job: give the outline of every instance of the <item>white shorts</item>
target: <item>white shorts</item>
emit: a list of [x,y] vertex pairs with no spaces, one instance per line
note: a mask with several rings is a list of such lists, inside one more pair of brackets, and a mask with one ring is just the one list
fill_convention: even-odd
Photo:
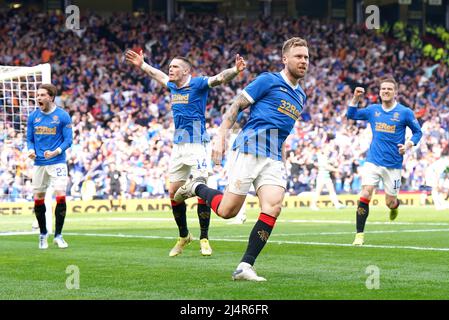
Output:
[[67,165],[64,163],[60,163],[51,165],[43,166],[34,166],[34,170],[32,182],[34,193],[40,193],[45,192],[50,186],[56,191],[66,191],[68,180],[68,174]]
[[286,189],[287,179],[285,167],[283,162],[269,158],[261,157],[257,157],[251,154],[247,154],[239,152],[234,152],[229,160],[231,161],[228,172],[228,182],[227,191],[240,195],[246,195],[249,191],[252,183],[256,192],[262,185],[275,185]]
[[169,178],[170,182],[186,181],[191,174],[194,178],[201,176],[207,178],[211,169],[211,160],[210,155],[208,152],[208,144],[190,143],[186,143],[182,144],[174,144],[171,157],[169,172]]
[[320,185],[318,184],[324,185],[329,183],[333,183],[331,178],[329,174],[325,175],[322,175],[318,174],[316,180],[316,185]]
[[362,169],[362,186],[366,185],[369,186],[377,186],[382,178],[385,193],[392,196],[397,196],[401,185],[401,169],[388,168],[380,166],[374,164],[366,161]]

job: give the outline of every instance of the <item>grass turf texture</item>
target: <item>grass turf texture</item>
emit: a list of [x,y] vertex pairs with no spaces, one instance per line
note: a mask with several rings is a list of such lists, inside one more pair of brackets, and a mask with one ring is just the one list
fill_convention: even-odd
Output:
[[[0,299],[109,299],[194,300],[201,299],[224,300],[381,299],[449,299],[449,274],[446,269],[449,258],[449,216],[447,211],[436,211],[430,207],[423,208],[402,206],[397,220],[388,224],[388,209],[371,207],[365,234],[365,247],[352,247],[355,227],[355,208],[339,210],[328,209],[315,212],[308,209],[283,210],[268,243],[257,260],[255,266],[259,274],[269,281],[261,283],[231,281],[231,275],[245,251],[249,234],[258,216],[258,211],[248,211],[248,221],[243,225],[229,225],[227,221],[213,215],[209,235],[214,253],[209,257],[201,257],[199,249],[199,227],[196,212],[188,212],[188,225],[196,240],[179,257],[169,258],[168,253],[177,240],[177,229],[170,213],[135,214],[131,213],[91,214],[68,214],[63,234],[70,247],[62,250],[52,244],[53,237],[49,237],[49,250],[38,250],[38,234],[0,235]],[[10,231],[30,231],[33,217],[29,216],[0,216],[0,233]],[[73,274],[65,272],[70,264],[79,268],[79,289],[66,289],[66,280]],[[366,282],[371,273],[366,273],[369,266],[380,268],[379,289],[367,289]]]

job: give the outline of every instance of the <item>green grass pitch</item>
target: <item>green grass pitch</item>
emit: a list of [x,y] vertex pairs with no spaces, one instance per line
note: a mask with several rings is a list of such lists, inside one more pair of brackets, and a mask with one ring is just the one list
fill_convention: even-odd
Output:
[[[199,227],[196,212],[188,212],[188,225],[196,240],[181,255],[172,259],[167,255],[177,239],[177,229],[170,213],[158,213],[68,214],[63,234],[70,247],[63,250],[56,248],[49,237],[49,250],[38,250],[38,233],[20,233],[31,230],[32,216],[0,216],[0,299],[101,299],[198,300],[247,300],[410,299],[449,299],[449,211],[436,211],[431,207],[420,208],[402,206],[396,222],[389,223],[387,209],[371,207],[365,235],[366,247],[353,247],[355,208],[341,210],[325,209],[315,212],[308,209],[292,210],[284,209],[267,244],[255,264],[258,274],[268,279],[267,283],[232,282],[231,275],[246,249],[248,236],[259,214],[256,210],[248,212],[248,221],[243,225],[231,225],[213,214],[209,234],[214,253],[209,257],[201,257],[199,249]],[[73,268],[80,271],[74,279]],[[79,289],[73,287],[78,278]]]

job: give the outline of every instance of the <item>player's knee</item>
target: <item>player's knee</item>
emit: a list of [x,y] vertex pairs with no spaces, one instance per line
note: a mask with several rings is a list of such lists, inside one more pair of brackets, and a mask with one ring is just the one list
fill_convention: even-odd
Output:
[[273,213],[275,217],[279,216],[281,212],[282,208],[282,204],[278,204],[274,206],[273,209]]
[[371,199],[372,193],[369,189],[362,189],[361,194],[360,192],[360,196],[366,199]]
[[238,212],[238,209],[237,211],[233,210],[218,210],[218,212],[217,214],[224,219],[230,219],[236,216]]
[[217,214],[224,219],[230,219],[236,216],[240,210],[240,207],[224,207],[226,206],[220,207],[219,205]]
[[267,214],[271,215],[275,217],[277,217],[280,215],[282,208],[282,204],[279,203],[279,204],[272,205],[265,208],[262,208],[262,212],[266,213]]

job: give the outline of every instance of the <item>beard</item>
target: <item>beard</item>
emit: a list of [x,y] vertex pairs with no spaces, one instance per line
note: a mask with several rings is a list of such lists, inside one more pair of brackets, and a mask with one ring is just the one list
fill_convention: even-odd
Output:
[[304,70],[300,70],[296,67],[289,67],[288,69],[289,73],[297,79],[302,79],[305,77],[307,70],[307,66]]

